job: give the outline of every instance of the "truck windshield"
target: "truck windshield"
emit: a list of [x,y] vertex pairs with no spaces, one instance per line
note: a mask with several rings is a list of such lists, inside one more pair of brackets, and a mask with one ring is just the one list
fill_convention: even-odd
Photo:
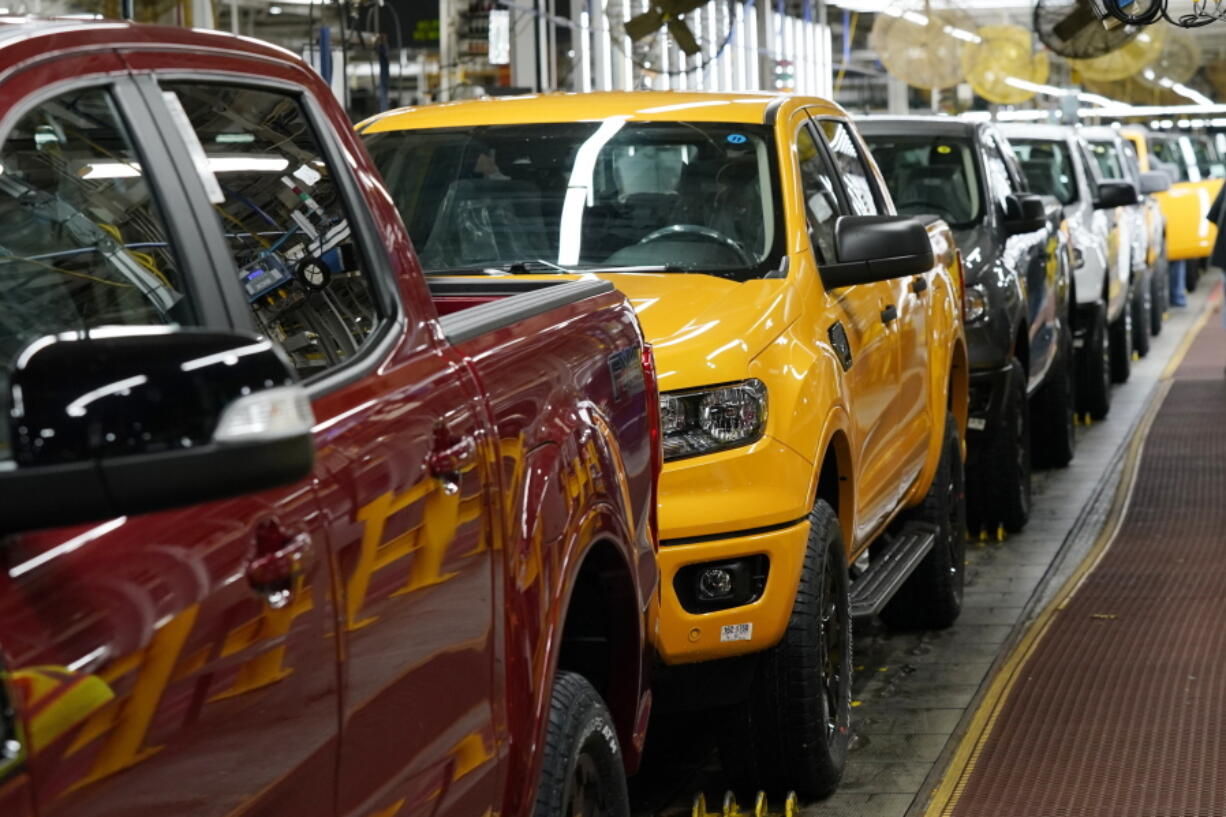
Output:
[[368,147],[405,222],[425,271],[494,270],[517,272],[582,269],[705,272],[741,280],[760,277],[779,266],[783,242],[772,135],[767,127],[738,124],[663,122],[637,123],[618,118],[595,122],[494,126],[379,132],[366,136]]
[[1032,191],[1042,194],[1055,196],[1064,206],[1077,201],[1077,189],[1075,173],[1067,145],[1063,141],[1010,138],[1010,143],[1020,163]]
[[908,215],[938,214],[956,229],[970,227],[981,218],[982,205],[972,146],[966,139],[938,136],[907,136],[866,134],[865,138],[890,190],[898,213]]

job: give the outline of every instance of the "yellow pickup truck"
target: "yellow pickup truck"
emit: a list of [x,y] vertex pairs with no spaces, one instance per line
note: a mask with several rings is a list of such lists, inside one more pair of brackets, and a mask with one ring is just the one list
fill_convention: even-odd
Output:
[[1186,285],[1189,290],[1194,289],[1202,266],[1206,263],[1217,236],[1217,227],[1206,218],[1210,206],[1221,188],[1226,171],[1211,141],[1205,136],[1152,131],[1142,126],[1128,126],[1121,129],[1121,134],[1132,143],[1142,172],[1167,168],[1176,174],[1168,191],[1155,194],[1165,221],[1165,246],[1168,260],[1187,260]]
[[840,778],[850,736],[851,618],[879,614],[904,627],[947,627],[960,611],[965,547],[964,450],[968,376],[959,258],[945,222],[897,216],[876,166],[845,111],[822,99],[761,94],[599,93],[482,100],[390,112],[358,126],[431,276],[485,276],[492,294],[507,277],[599,276],[628,295],[654,348],[662,400],[663,471],[659,501],[661,604],[653,639],[662,664],[656,674],[657,705],[718,709],[725,723],[722,761],[736,784],[817,797],[831,792]]

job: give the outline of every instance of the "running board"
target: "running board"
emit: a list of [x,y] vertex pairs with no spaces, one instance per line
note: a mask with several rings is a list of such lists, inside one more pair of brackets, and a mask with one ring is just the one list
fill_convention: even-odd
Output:
[[890,537],[884,552],[874,557],[865,572],[853,580],[850,590],[850,610],[853,618],[863,618],[877,615],[886,605],[933,547],[940,529],[936,525],[924,522],[908,522],[896,536]]

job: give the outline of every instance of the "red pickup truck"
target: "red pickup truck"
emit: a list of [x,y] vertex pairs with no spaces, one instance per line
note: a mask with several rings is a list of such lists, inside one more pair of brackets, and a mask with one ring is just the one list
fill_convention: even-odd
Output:
[[509,282],[478,277],[425,282],[393,204],[327,86],[297,58],[265,43],[215,34],[105,22],[0,24],[0,610],[0,814],[11,817],[520,815],[625,811],[625,774],[637,765],[651,702],[646,683],[648,622],[657,598],[655,484],[660,467],[658,399],[650,355],[629,302],[604,282]]

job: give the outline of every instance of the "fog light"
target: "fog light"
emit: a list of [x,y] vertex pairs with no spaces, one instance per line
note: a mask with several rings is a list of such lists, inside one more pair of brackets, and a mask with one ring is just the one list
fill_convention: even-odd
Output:
[[686,565],[678,570],[673,579],[673,585],[682,608],[691,613],[705,613],[753,603],[763,595],[769,570],[769,560],[763,553],[730,560]]
[[731,596],[734,586],[733,574],[725,568],[709,568],[702,571],[699,575],[697,593],[699,599],[705,601],[712,601],[724,599]]

